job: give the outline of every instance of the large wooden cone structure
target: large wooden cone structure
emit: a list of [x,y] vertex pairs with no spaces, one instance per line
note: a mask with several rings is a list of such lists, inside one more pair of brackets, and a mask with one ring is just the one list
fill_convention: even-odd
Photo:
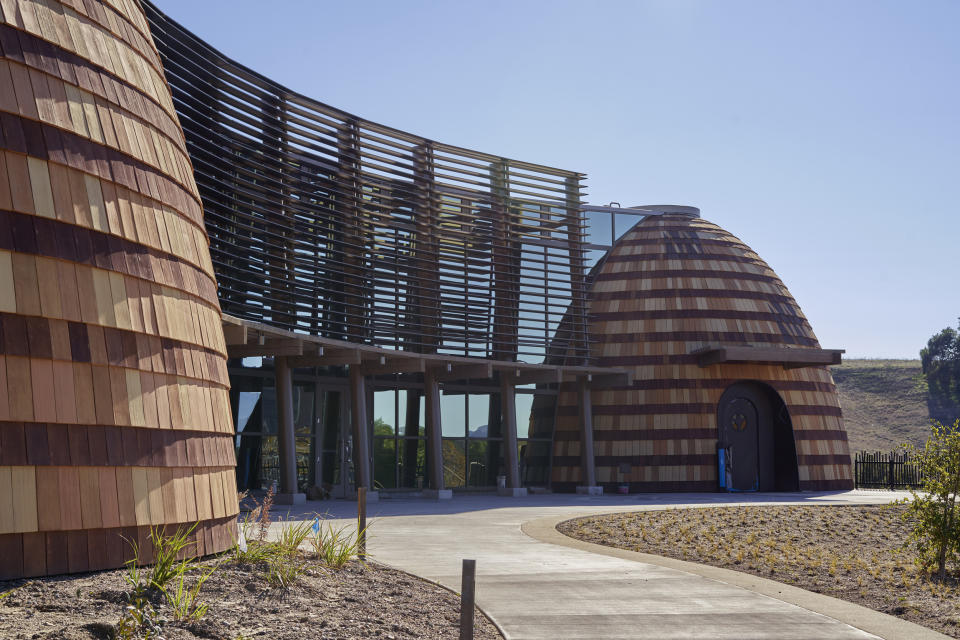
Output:
[[75,572],[121,566],[131,553],[126,540],[139,542],[143,558],[149,561],[149,528],[197,525],[197,554],[215,553],[231,545],[238,511],[225,350],[217,292],[200,202],[181,130],[144,15],[133,0],[107,2],[5,1],[0,2],[0,578]]

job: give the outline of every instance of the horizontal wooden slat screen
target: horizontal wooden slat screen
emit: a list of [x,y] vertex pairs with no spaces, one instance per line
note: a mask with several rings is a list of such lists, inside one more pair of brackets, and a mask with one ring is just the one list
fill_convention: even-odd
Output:
[[589,364],[582,287],[584,272],[584,219],[579,211],[583,175],[451,146],[370,122],[297,94],[227,58],[144,1],[148,19],[183,128],[203,204],[223,312],[303,333],[402,350],[542,363],[561,317],[568,312],[575,331],[567,333],[568,364]]

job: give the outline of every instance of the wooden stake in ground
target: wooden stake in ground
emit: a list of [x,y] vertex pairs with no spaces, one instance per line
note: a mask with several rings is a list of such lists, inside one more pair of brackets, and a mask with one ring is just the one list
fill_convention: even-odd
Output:
[[358,487],[358,557],[362,562],[366,559],[366,487]]
[[460,618],[460,640],[473,640],[474,636],[475,588],[475,580],[476,560],[470,559],[463,559],[462,565],[461,607]]

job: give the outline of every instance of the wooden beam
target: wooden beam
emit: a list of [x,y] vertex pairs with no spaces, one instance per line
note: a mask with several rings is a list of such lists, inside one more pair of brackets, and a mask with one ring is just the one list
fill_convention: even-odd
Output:
[[301,340],[289,339],[283,339],[279,340],[268,340],[263,344],[251,344],[228,346],[228,357],[286,356],[299,356],[303,355],[303,343]]
[[445,489],[444,482],[442,447],[442,417],[440,405],[440,391],[438,381],[433,370],[428,370],[424,378],[425,405],[426,411],[426,450],[430,489],[441,490]]
[[727,362],[749,362],[779,364],[787,368],[840,364],[844,350],[830,349],[820,349],[761,347],[733,346],[719,346],[717,347],[708,347],[694,351],[692,355],[698,355],[698,366],[704,367]]
[[505,449],[503,457],[507,478],[507,488],[521,488],[521,481],[519,472],[515,391],[514,383],[505,381],[508,376],[501,375],[501,425],[504,445]]
[[248,338],[248,327],[242,324],[240,325],[223,325],[223,331],[226,345],[245,345]]
[[279,470],[279,494],[293,494],[298,493],[296,458],[296,444],[291,370],[287,363],[286,358],[281,356],[275,359],[274,368],[276,391],[278,428]]
[[588,381],[591,388],[596,389],[610,387],[617,387],[630,385],[632,382],[632,374],[629,372],[616,372],[618,373],[598,374],[592,374]]
[[437,379],[442,381],[457,380],[484,379],[490,379],[493,375],[493,368],[492,364],[461,364],[455,365],[447,363],[445,367],[440,367],[435,370],[435,375]]
[[372,476],[370,472],[367,402],[366,379],[358,368],[350,367],[351,422],[353,442],[352,456],[354,465],[355,475],[354,481],[357,488],[362,487],[371,488],[371,482]]
[[404,358],[393,358],[381,357],[379,364],[362,364],[361,367],[365,375],[382,375],[408,373],[422,373],[426,370],[424,360],[418,357]]
[[560,368],[540,369],[517,369],[512,371],[505,371],[501,372],[501,379],[508,382],[513,385],[522,385],[534,383],[538,384],[559,383],[562,381],[562,371]]

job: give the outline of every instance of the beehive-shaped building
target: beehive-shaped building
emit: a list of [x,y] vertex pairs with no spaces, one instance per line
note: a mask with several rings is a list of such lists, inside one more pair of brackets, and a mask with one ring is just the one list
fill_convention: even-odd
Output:
[[121,566],[131,551],[121,537],[144,544],[150,527],[197,524],[197,553],[221,551],[231,544],[237,510],[227,372],[220,310],[201,207],[183,137],[159,59],[140,5],[132,0],[98,2],[22,0],[0,6],[0,578],[62,573]]
[[[839,352],[823,350],[791,294],[770,267],[742,242],[714,224],[694,216],[671,214],[647,217],[619,239],[593,273],[589,296],[591,349],[598,365],[631,368],[634,380],[629,386],[592,392],[593,424],[597,483],[608,486],[629,484],[632,491],[715,490],[722,485],[733,490],[823,490],[852,488],[850,458],[835,385],[825,364],[839,361]],[[564,389],[558,400],[552,474],[553,488],[564,491],[583,484],[577,394]],[[724,449],[724,474],[718,472],[718,449]]]

